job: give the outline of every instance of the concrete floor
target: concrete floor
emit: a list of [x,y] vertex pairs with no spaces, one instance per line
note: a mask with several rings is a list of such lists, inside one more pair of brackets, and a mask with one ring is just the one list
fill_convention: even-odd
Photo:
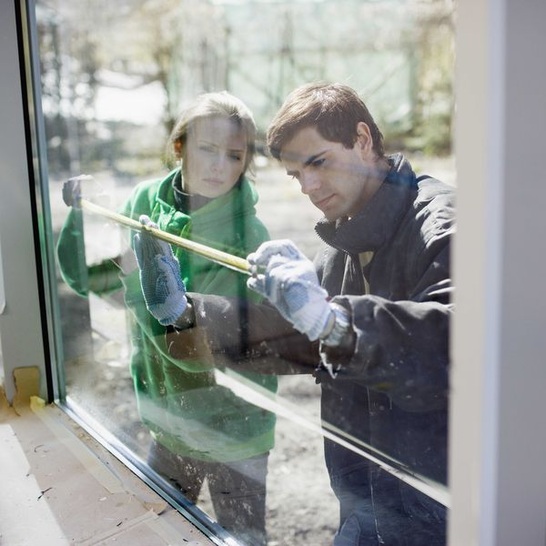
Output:
[[[54,406],[45,406],[41,399],[20,393],[13,406],[9,406],[4,395],[0,392],[0,481],[2,488],[0,499],[0,544],[6,546],[30,546],[36,544],[59,546],[74,544],[90,546],[99,545],[163,546],[167,545],[206,546],[213,544],[209,539],[168,504],[126,467],[89,436],[61,410]],[[33,373],[29,367],[18,381],[19,388],[28,389],[28,372]]]

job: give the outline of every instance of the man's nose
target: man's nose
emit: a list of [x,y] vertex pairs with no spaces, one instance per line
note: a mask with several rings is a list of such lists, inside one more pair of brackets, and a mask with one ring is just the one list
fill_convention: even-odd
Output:
[[299,183],[300,181],[301,192],[306,195],[308,195],[320,187],[320,177],[315,173],[304,173],[300,176]]

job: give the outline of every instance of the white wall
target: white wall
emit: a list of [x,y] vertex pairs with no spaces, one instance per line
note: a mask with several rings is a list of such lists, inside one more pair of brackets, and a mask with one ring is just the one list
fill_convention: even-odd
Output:
[[458,7],[457,58],[457,117],[456,140],[458,183],[458,234],[455,247],[455,278],[457,289],[457,308],[453,336],[455,361],[452,385],[451,484],[453,499],[450,527],[450,544],[464,546],[544,546],[546,542],[546,429],[544,403],[546,399],[546,293],[545,285],[546,187],[544,172],[544,129],[546,125],[546,32],[546,3],[542,0],[460,0]]

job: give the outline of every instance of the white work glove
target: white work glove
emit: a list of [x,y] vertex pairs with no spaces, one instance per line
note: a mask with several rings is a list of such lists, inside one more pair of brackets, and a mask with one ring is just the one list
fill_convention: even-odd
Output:
[[[140,283],[148,311],[164,326],[174,324],[187,307],[186,289],[182,280],[179,263],[172,251],[170,244],[154,237],[144,230],[134,236],[134,248],[137,261],[140,271]],[[148,216],[142,214],[138,220],[145,226],[157,228],[156,224],[152,222]]]
[[277,240],[263,243],[256,252],[250,254],[247,259],[251,265],[255,267],[257,273],[247,281],[248,287],[264,296],[276,307],[283,317],[290,321],[297,330],[307,335],[311,341],[317,340],[329,330],[333,321],[333,312],[327,300],[328,294],[319,284],[317,274],[312,262],[302,254],[291,240]]

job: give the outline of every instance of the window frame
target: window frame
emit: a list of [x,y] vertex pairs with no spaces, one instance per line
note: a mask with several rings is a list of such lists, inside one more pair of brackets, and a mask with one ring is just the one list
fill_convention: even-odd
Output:
[[[546,367],[538,365],[545,354],[546,337],[536,323],[529,325],[529,313],[546,308],[546,297],[540,289],[545,256],[537,256],[546,222],[540,208],[546,188],[541,181],[541,129],[546,113],[546,95],[535,90],[546,88],[546,74],[530,63],[546,45],[540,22],[546,18],[546,5],[515,0],[459,2],[457,23],[456,134],[458,185],[458,214],[461,219],[454,251],[454,271],[457,287],[453,340],[450,455],[450,482],[452,501],[448,544],[499,546],[521,543],[540,546],[546,543],[545,490],[546,435],[539,410],[546,381]],[[60,348],[55,333],[58,320],[50,274],[52,251],[47,220],[48,203],[41,170],[40,108],[36,93],[36,58],[33,40],[33,1],[2,3],[0,63],[3,70],[1,93],[0,163],[3,167],[0,189],[3,195],[0,218],[0,248],[6,306],[0,315],[0,338],[5,392],[11,402],[17,393],[13,372],[20,367],[37,367],[41,375],[40,396],[50,402],[58,399],[62,378],[55,376]],[[538,287],[535,294],[521,296],[519,263],[523,260],[535,265],[524,283]]]
[[[546,350],[546,339],[538,322],[538,309],[546,309],[546,295],[540,289],[546,258],[540,253],[542,233],[546,233],[546,219],[540,208],[546,197],[541,165],[543,130],[546,114],[546,71],[536,69],[530,61],[546,49],[546,38],[540,25],[546,16],[546,3],[513,0],[476,0],[459,2],[456,44],[456,145],[458,229],[454,247],[454,275],[457,288],[455,318],[452,332],[453,364],[451,382],[450,484],[452,500],[449,528],[449,545],[510,546],[514,544],[546,545],[546,432],[540,412],[546,385],[546,366],[541,366]],[[537,288],[521,293],[522,286]]]

